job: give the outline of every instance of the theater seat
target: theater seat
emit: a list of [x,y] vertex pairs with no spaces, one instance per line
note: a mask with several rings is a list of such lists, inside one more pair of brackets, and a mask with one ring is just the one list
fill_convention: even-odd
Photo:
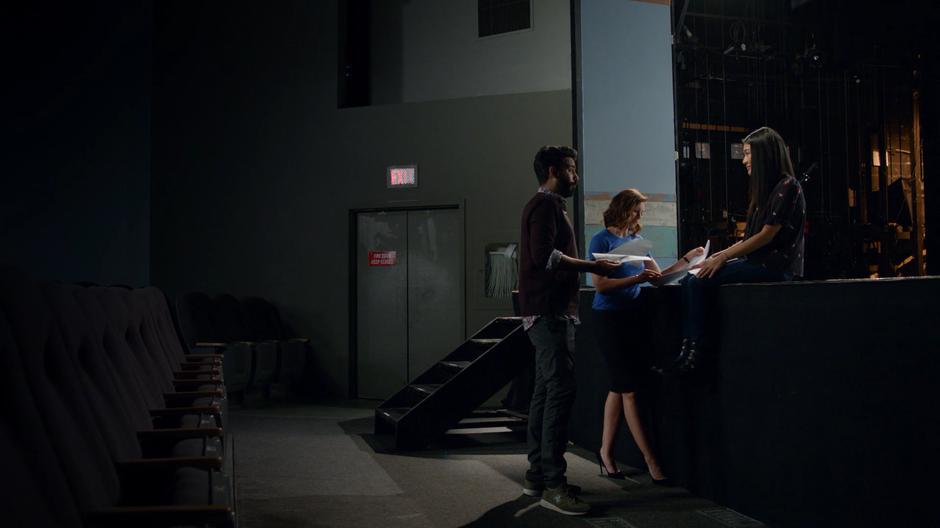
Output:
[[229,294],[220,294],[213,299],[215,311],[216,330],[226,342],[245,343],[251,348],[251,374],[248,388],[261,391],[267,396],[270,392],[270,387],[277,373],[279,351],[276,343],[264,340],[255,340],[251,338],[247,321],[241,305],[235,297]]
[[224,355],[223,368],[227,390],[232,393],[244,393],[250,384],[252,372],[252,347],[250,343],[226,340],[221,332],[215,303],[204,292],[189,292],[178,297],[176,304],[176,312],[182,337],[189,354],[220,354]]
[[277,308],[271,302],[259,297],[247,297],[242,301],[250,338],[255,341],[275,341],[280,349],[276,382],[289,385],[296,384],[303,378],[305,371],[309,346],[309,339],[288,336],[284,328]]
[[0,493],[0,510],[4,526],[26,526],[43,528],[79,526],[81,522],[81,516],[70,489],[60,469],[60,463],[43,429],[39,412],[24,378],[13,374],[23,371],[20,356],[4,311],[0,308],[0,445],[4,458],[3,467],[4,493]]
[[[27,518],[19,526],[76,526],[79,516],[85,526],[209,524],[228,527],[234,523],[234,505],[229,476],[218,470],[217,456],[179,456],[181,442],[218,437],[222,431],[217,427],[146,428],[151,414],[140,406],[154,400],[153,388],[173,386],[168,360],[162,358],[155,327],[147,322],[153,318],[138,302],[125,303],[126,326],[115,326],[93,294],[107,291],[117,301],[132,293],[115,288],[88,289],[51,283],[36,283],[16,270],[0,267],[1,358],[0,386],[17,394],[5,401],[4,423],[17,428],[0,431],[0,443],[13,447],[28,445],[25,459],[36,462],[35,472],[22,476],[23,485],[12,488],[11,516]],[[147,441],[156,437],[170,449],[158,457],[147,457]],[[13,475],[23,474],[22,465],[12,465]]]

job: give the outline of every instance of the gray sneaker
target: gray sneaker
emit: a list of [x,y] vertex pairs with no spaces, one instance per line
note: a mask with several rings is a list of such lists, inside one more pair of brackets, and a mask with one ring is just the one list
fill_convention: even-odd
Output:
[[558,512],[567,515],[583,515],[589,512],[591,506],[578,498],[576,494],[570,491],[570,486],[563,485],[556,488],[545,488],[540,503],[541,506]]
[[[523,493],[528,496],[537,497],[541,497],[545,488],[544,482],[540,481],[533,481],[526,479],[524,481]],[[581,493],[581,487],[576,485],[565,484],[569,494],[577,495]]]

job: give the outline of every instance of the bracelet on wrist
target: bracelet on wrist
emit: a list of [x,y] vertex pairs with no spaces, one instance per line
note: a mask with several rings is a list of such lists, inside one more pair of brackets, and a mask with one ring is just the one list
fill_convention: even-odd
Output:
[[680,258],[683,260],[687,263],[690,264],[690,260],[685,256],[684,255]]

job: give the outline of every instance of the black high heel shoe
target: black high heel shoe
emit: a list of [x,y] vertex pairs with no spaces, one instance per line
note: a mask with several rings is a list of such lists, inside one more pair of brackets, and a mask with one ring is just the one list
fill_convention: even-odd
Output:
[[668,477],[660,479],[656,479],[649,470],[649,463],[647,463],[648,472],[650,476],[652,484],[657,486],[668,487],[672,487],[674,484],[672,480]]
[[672,487],[673,485],[672,479],[667,477],[659,480],[652,478],[651,474],[651,480],[654,485],[664,487]]
[[611,479],[618,480],[625,480],[625,474],[621,471],[617,471],[613,473],[610,473],[605,466],[602,458],[599,451],[594,454],[595,455],[600,467],[600,476],[604,476]]

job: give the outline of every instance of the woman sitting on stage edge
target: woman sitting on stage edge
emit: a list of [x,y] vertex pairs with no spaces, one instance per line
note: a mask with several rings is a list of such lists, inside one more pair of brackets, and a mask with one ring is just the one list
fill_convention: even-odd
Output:
[[[617,469],[612,452],[621,412],[625,417],[636,444],[642,453],[654,483],[667,485],[668,481],[663,473],[645,432],[636,400],[636,392],[645,373],[650,372],[643,346],[626,347],[628,341],[641,342],[645,329],[638,327],[642,314],[637,301],[642,283],[659,278],[661,273],[655,260],[644,261],[625,262],[606,277],[592,273],[592,281],[596,289],[592,306],[596,323],[596,340],[607,365],[610,381],[610,388],[605,402],[601,448],[596,455],[602,474],[614,479],[625,479],[624,474]],[[647,198],[637,190],[629,189],[616,194],[603,216],[606,228],[594,235],[590,243],[588,256],[593,259],[595,254],[609,253],[623,244],[639,238],[640,222]],[[662,273],[678,271],[694,256],[703,253],[703,248],[696,248]]]
[[705,304],[721,284],[789,281],[803,274],[804,252],[804,227],[806,211],[805,199],[799,181],[795,178],[792,163],[782,137],[772,129],[762,126],[743,139],[744,156],[742,161],[749,175],[749,208],[744,240],[710,256],[700,264],[698,276],[690,275],[683,282],[684,313],[682,346],[675,365],[680,371],[692,370],[701,359],[702,339],[705,335]]

